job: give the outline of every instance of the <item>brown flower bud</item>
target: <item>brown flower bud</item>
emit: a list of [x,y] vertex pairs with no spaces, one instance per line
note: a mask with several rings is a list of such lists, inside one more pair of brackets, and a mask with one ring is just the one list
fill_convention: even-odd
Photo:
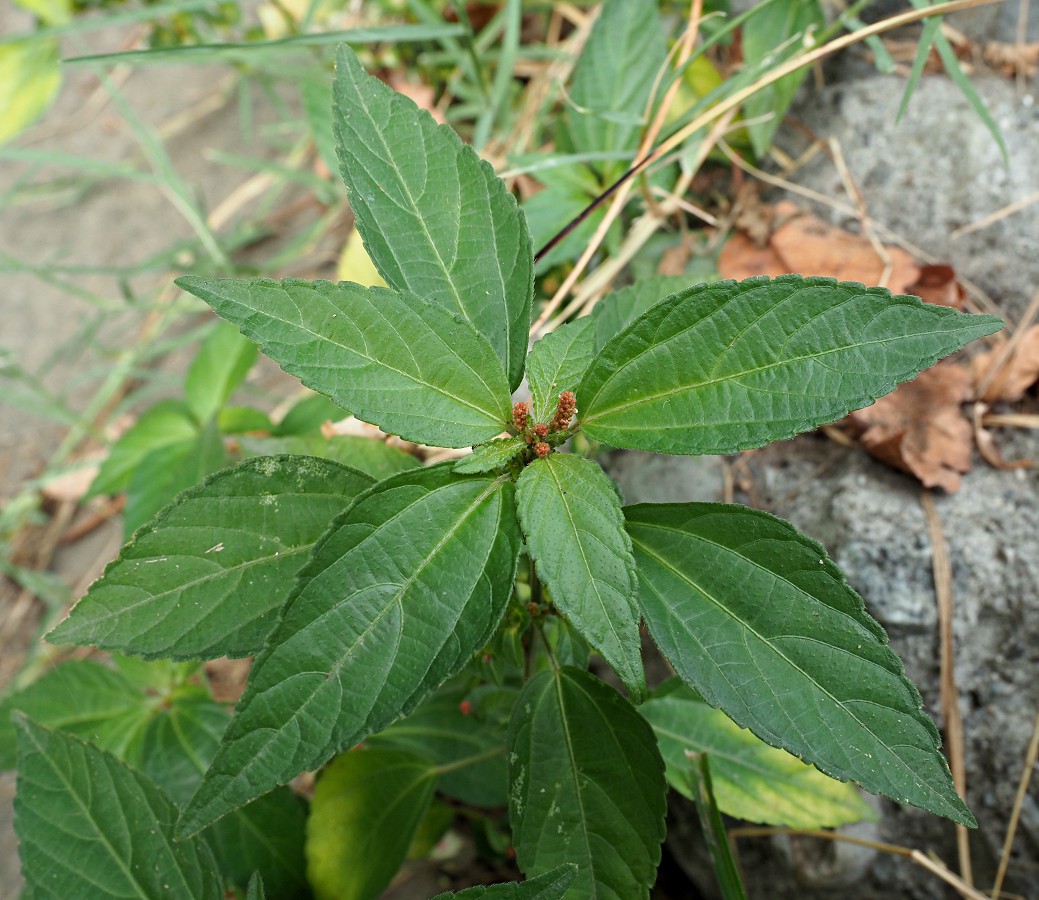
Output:
[[527,425],[529,413],[529,408],[527,404],[523,402],[518,402],[514,404],[512,412],[512,420],[515,427],[520,432],[524,431]]
[[534,450],[538,458],[543,459],[549,455],[551,451],[550,445],[544,442],[539,442],[534,445]]
[[562,391],[559,398],[556,411],[548,429],[553,432],[565,430],[568,426],[573,415],[576,409],[576,400],[574,394],[570,391]]
[[534,424],[533,431],[534,435],[542,439],[547,436],[549,429],[547,424],[542,423]]

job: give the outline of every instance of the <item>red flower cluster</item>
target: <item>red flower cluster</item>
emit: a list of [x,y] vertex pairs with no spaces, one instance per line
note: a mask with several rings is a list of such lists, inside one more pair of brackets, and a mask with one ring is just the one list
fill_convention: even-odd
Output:
[[526,429],[530,410],[528,405],[523,402],[518,402],[513,405],[512,416],[513,424],[517,431],[522,432]]
[[575,395],[570,391],[563,391],[559,396],[559,400],[555,414],[549,426],[549,432],[555,432],[564,430],[568,427],[576,409],[576,402]]

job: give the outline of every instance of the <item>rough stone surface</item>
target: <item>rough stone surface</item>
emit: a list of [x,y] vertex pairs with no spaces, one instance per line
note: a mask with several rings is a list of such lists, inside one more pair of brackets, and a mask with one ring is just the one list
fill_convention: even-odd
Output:
[[[999,126],[1007,147],[1010,162],[1003,162],[998,146],[956,86],[942,75],[922,78],[901,123],[895,124],[906,82],[903,78],[873,74],[804,94],[792,113],[820,137],[836,139],[855,183],[864,195],[871,218],[957,270],[991,296],[1001,311],[1016,320],[1039,285],[1039,202],[978,231],[954,238],[953,232],[1039,191],[1039,83],[1033,80],[1025,93],[1019,94],[1013,82],[989,76],[971,79]],[[799,184],[848,203],[848,194],[838,170],[824,154],[819,154],[794,177]],[[858,220],[820,205],[817,212],[842,226],[858,231]],[[803,149],[802,140],[787,129],[778,141],[794,154]]]

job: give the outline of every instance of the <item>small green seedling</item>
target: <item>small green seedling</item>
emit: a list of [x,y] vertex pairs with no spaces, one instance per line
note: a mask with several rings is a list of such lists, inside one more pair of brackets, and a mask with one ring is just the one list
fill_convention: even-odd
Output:
[[[458,461],[404,471],[379,481],[331,461],[291,455],[250,459],[183,493],[138,534],[49,639],[149,658],[190,660],[256,655],[244,694],[194,794],[176,805],[138,773],[90,746],[22,720],[19,814],[27,878],[34,895],[47,896],[46,828],[30,811],[55,803],[47,773],[85,770],[117,787],[128,830],[159,878],[196,898],[224,896],[204,829],[305,772],[321,769],[308,828],[308,877],[318,897],[374,897],[392,876],[439,794],[473,805],[505,805],[525,890],[486,896],[647,897],[660,858],[668,780],[694,795],[707,770],[684,751],[713,749],[675,735],[724,712],[731,721],[835,778],[973,827],[975,820],[954,789],[935,728],[881,629],[821,546],[779,518],[741,506],[716,503],[623,504],[615,485],[595,461],[566,451],[569,438],[668,454],[728,454],[791,437],[866,405],[942,357],[1003,326],[996,318],[965,314],[862,285],[796,276],[683,286],[659,278],[615,292],[596,311],[527,346],[534,292],[532,247],[524,217],[502,181],[455,134],[362,70],[352,51],[339,50],[333,113],[342,173],[369,254],[389,288],[294,280],[178,280],[289,372],[364,420],[411,441],[475,451]],[[642,623],[681,681],[647,696],[640,633]],[[720,807],[743,813],[721,766],[711,778]],[[589,646],[614,671],[623,691],[587,671]],[[832,825],[861,813],[845,795],[823,819]],[[86,836],[62,832],[70,858]],[[81,870],[102,863],[84,853]],[[525,379],[530,399],[513,397]]]

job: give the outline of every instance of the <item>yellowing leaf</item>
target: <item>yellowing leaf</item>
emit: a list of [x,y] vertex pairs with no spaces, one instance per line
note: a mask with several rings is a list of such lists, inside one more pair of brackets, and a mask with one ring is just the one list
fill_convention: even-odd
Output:
[[386,283],[379,273],[367,252],[359,235],[356,231],[352,231],[344,246],[337,265],[337,280],[353,282],[368,287],[376,286],[385,287]]
[[0,145],[22,131],[40,116],[52,101],[60,85],[61,77],[58,61],[58,47],[55,41],[44,39],[30,39],[0,46]]

